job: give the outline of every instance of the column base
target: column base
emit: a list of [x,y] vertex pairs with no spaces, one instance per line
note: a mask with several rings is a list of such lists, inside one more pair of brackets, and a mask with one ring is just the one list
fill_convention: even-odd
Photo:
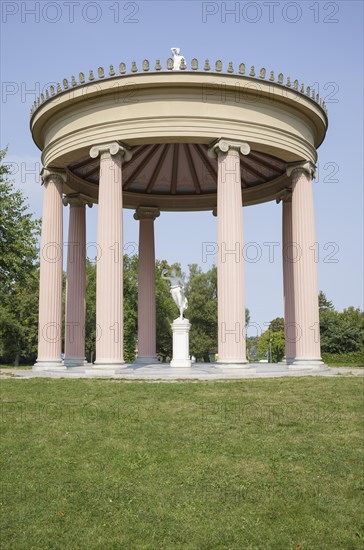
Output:
[[249,364],[247,360],[241,359],[217,359],[216,364],[220,367],[218,368],[239,369],[253,369],[254,367]]
[[173,368],[190,368],[192,364],[190,359],[172,359],[172,360],[170,363],[170,367]]
[[124,361],[109,362],[103,361],[95,361],[92,366],[94,369],[103,370],[115,369],[126,368],[127,366]]
[[105,376],[121,373],[120,372],[128,367],[125,363],[126,362],[108,363],[96,362],[90,366],[92,368],[85,368],[85,374]]
[[86,362],[84,357],[67,357],[64,359],[64,363],[67,368],[77,367],[82,366],[84,366]]
[[156,364],[160,363],[160,362],[157,357],[158,356],[138,356],[135,360],[133,364],[139,364],[143,365],[152,364]]
[[67,368],[61,360],[57,360],[51,361],[53,360],[38,361],[37,359],[37,362],[33,365],[32,369],[34,372],[41,371],[46,371],[51,370],[62,371],[67,370]]
[[308,359],[298,358],[293,358],[292,362],[291,363],[287,363],[289,369],[292,370],[310,370],[326,368],[327,367],[324,363],[321,358]]

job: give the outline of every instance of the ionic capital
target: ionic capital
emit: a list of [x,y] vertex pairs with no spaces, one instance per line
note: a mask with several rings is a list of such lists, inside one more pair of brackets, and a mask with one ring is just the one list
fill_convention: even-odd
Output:
[[104,154],[108,154],[112,156],[120,154],[125,162],[131,160],[132,156],[131,151],[124,146],[115,141],[110,143],[96,145],[91,148],[89,153],[92,158],[96,158],[100,155]]
[[234,151],[238,153],[238,154],[247,155],[250,153],[250,147],[248,143],[241,141],[236,140],[218,139],[208,150],[208,156],[211,158],[217,158],[220,154],[224,154],[229,153]]
[[304,161],[306,162],[295,163],[289,164],[286,169],[286,173],[288,177],[291,177],[295,172],[298,173],[304,173],[308,175],[311,179],[315,179],[317,174],[316,173],[316,165],[314,164],[310,161]]
[[160,216],[160,212],[159,208],[155,207],[143,206],[138,206],[136,210],[134,217],[135,220],[149,219],[154,220],[158,217]]
[[48,181],[53,181],[54,183],[58,183],[62,185],[63,183],[67,183],[67,174],[65,170],[56,168],[48,168],[44,167],[41,172],[42,185],[48,183]]
[[215,206],[212,211],[212,215],[215,217],[217,217],[217,206]]
[[277,204],[281,202],[291,202],[292,200],[292,188],[285,188],[278,193],[276,197],[276,202]]
[[86,205],[91,208],[92,208],[93,204],[93,202],[90,198],[85,195],[78,193],[73,193],[75,194],[66,195],[63,199],[63,205],[66,206],[70,205],[72,207],[81,207]]

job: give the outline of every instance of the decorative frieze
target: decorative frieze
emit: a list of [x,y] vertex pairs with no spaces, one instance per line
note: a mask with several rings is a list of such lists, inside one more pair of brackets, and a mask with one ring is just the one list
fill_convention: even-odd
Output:
[[[62,82],[63,86],[59,83],[55,86],[51,85],[48,94],[48,90],[37,98],[34,105],[31,110],[32,117],[38,107],[49,100],[55,95],[79,86],[87,84],[84,73],[80,71],[78,83],[74,75],[72,75],[71,80],[64,78]],[[324,101],[321,100],[318,93],[309,86],[305,88],[304,84],[295,79],[292,84],[291,76],[287,77],[286,84],[284,84],[284,74],[279,72],[276,84],[286,88],[292,88],[299,93],[313,100],[327,115],[327,109]],[[179,70],[203,71],[208,72],[212,70],[209,59],[206,59],[203,65],[199,69],[199,62],[197,58],[193,58],[189,67],[185,59],[182,55],[181,57]],[[115,77],[116,75],[113,65],[110,65],[110,69],[108,75],[106,75],[103,67],[98,67],[96,78],[93,69],[89,71],[88,81],[91,82]],[[228,74],[235,74],[246,77],[246,64],[240,62],[237,73],[234,69],[233,62],[229,62],[225,72]],[[265,67],[261,68],[257,76],[254,65],[250,68],[248,78],[263,80],[267,80],[267,71]],[[168,58],[165,67],[162,67],[159,59],[156,60],[154,72],[174,70],[174,62],[173,58]],[[220,60],[216,60],[213,70],[217,73],[223,73],[223,62]],[[149,59],[144,59],[142,63],[142,68],[143,72],[150,72],[151,65]],[[119,63],[119,74],[124,76],[128,74],[125,62]],[[138,72],[137,63],[132,60],[129,74],[134,74]],[[270,71],[269,82],[275,82],[274,71]]]

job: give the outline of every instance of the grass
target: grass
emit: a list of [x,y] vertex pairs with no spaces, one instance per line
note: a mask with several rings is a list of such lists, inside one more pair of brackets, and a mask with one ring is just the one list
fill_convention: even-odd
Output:
[[21,365],[15,366],[14,364],[12,365],[6,365],[0,364],[0,369],[15,369],[24,370],[28,370],[32,369],[32,365]]
[[364,549],[363,502],[363,427],[361,419],[363,400],[363,381],[356,378],[309,378],[163,384],[104,380],[2,380],[2,442],[1,459],[2,485],[1,506],[2,549],[196,549],[200,550],[231,549]]

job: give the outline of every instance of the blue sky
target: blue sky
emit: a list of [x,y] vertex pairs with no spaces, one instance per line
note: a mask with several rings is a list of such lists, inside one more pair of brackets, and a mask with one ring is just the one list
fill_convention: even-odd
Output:
[[[161,59],[163,64],[170,55],[170,47],[179,47],[188,60],[192,58],[229,61],[267,68],[315,86],[326,100],[329,113],[329,127],[326,140],[319,150],[319,176],[314,185],[319,285],[339,310],[350,305],[362,307],[363,251],[363,75],[363,3],[359,1],[331,2],[304,1],[300,2],[264,1],[257,2],[143,1],[130,2],[108,1],[79,1],[1,2],[1,72],[2,84],[1,117],[1,148],[9,144],[8,162],[14,162],[14,181],[25,191],[32,211],[41,216],[42,198],[39,176],[31,172],[40,168],[40,152],[33,143],[29,129],[29,112],[36,86],[103,66],[126,62]],[[248,251],[251,259],[246,261],[246,301],[253,321],[262,324],[283,313],[282,269],[279,247],[274,246],[274,256],[269,258],[269,243],[281,243],[281,205],[270,203],[244,208],[245,243],[254,243]],[[180,261],[186,270],[189,263],[199,263],[204,269],[211,266],[213,258],[203,263],[203,243],[216,241],[216,219],[209,213],[162,213],[156,224],[156,256],[171,262]],[[124,242],[138,242],[138,224],[132,219],[133,211],[124,211]],[[97,207],[88,211],[87,241],[96,241]],[[65,242],[67,233],[67,209],[65,209]],[[254,259],[257,250],[262,252],[259,260]]]

